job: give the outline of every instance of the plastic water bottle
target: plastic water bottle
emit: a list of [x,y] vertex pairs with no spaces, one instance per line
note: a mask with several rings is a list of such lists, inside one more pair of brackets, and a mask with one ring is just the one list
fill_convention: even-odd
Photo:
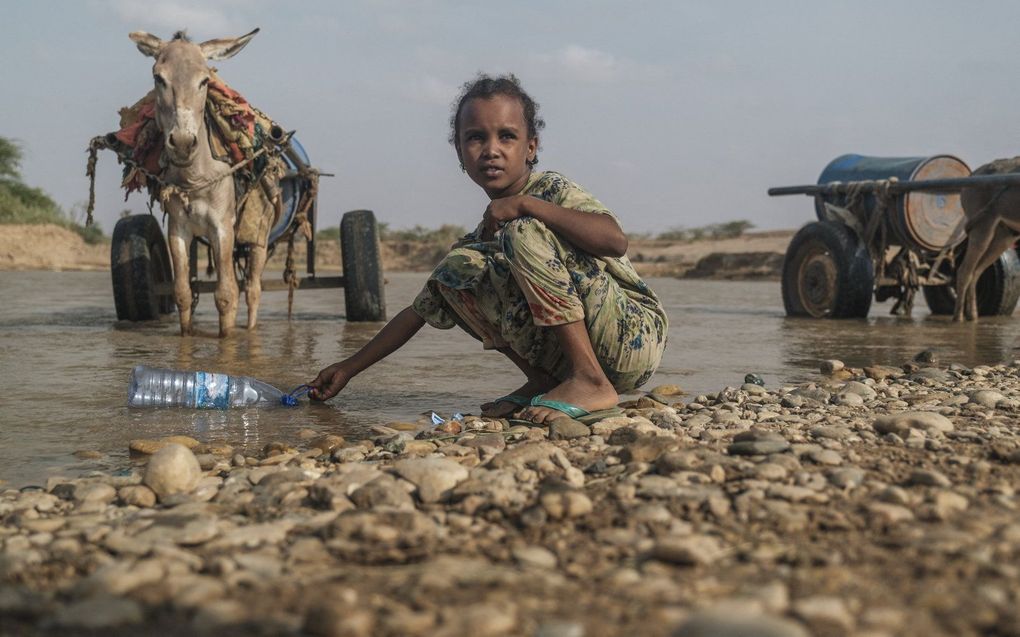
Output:
[[224,409],[241,407],[291,405],[297,404],[292,396],[266,383],[251,377],[230,375],[198,371],[187,371],[164,369],[140,365],[133,368],[129,382],[128,405],[134,407],[187,407],[203,409]]

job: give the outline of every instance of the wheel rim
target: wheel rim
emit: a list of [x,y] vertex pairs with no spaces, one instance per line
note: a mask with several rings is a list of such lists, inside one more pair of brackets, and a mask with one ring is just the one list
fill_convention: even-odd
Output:
[[830,315],[833,311],[837,297],[838,277],[838,269],[832,254],[823,245],[814,243],[805,247],[797,276],[798,294],[806,312],[813,317],[824,317]]

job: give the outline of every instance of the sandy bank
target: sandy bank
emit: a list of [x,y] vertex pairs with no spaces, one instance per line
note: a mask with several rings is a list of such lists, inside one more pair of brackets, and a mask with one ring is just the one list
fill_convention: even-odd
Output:
[[[707,240],[687,243],[647,240],[632,240],[628,254],[640,273],[647,276],[695,276],[701,278],[776,278],[784,251],[794,232],[786,230],[745,234],[737,239]],[[110,244],[87,245],[75,232],[54,225],[0,225],[0,270],[109,270]],[[382,244],[384,271],[429,271],[442,255],[445,247],[420,242],[387,241]],[[324,240],[316,243],[317,271],[334,273],[340,269],[340,251],[337,241]],[[287,250],[285,244],[280,244],[268,265],[269,271],[283,270]],[[295,256],[299,265],[305,262],[304,243],[296,242]],[[738,259],[723,255],[744,255]]]

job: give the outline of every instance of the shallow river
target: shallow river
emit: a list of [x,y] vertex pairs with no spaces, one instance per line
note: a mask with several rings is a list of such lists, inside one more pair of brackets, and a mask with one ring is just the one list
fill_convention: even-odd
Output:
[[[378,330],[380,324],[351,324],[343,322],[343,289],[297,291],[294,317],[288,322],[286,292],[264,294],[258,330],[222,340],[215,337],[217,319],[211,295],[202,296],[196,315],[200,336],[180,338],[175,316],[158,323],[134,324],[116,322],[109,272],[0,272],[0,479],[14,486],[42,483],[50,475],[76,476],[95,469],[124,467],[130,439],[178,434],[255,449],[271,440],[292,440],[300,428],[357,437],[374,424],[414,419],[424,411],[477,413],[479,404],[521,384],[516,371],[496,353],[482,351],[475,341],[463,333],[426,328],[405,347],[352,381],[343,394],[326,405],[218,412],[177,409],[127,409],[126,394],[129,371],[136,364],[252,375],[286,390],[312,379],[319,369],[352,353]],[[875,363],[899,365],[924,349],[936,349],[943,360],[972,364],[1013,359],[1020,324],[1008,318],[986,319],[978,324],[955,325],[920,308],[912,320],[888,317],[889,304],[876,305],[867,321],[788,320],[783,313],[778,282],[685,281],[665,278],[648,280],[668,307],[671,325],[665,361],[647,387],[675,382],[694,395],[740,384],[746,372],[759,372],[770,387],[815,377],[820,359],[838,358],[853,366]],[[426,274],[389,273],[385,296],[391,317],[412,300]],[[80,459],[78,451],[99,451],[101,459]]]

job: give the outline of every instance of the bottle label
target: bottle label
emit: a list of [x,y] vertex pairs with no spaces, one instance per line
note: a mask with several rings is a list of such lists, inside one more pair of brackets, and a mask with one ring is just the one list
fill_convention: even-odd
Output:
[[195,395],[195,404],[196,408],[217,409],[227,409],[229,405],[229,397],[228,393],[229,387],[228,375],[204,372],[196,372]]

